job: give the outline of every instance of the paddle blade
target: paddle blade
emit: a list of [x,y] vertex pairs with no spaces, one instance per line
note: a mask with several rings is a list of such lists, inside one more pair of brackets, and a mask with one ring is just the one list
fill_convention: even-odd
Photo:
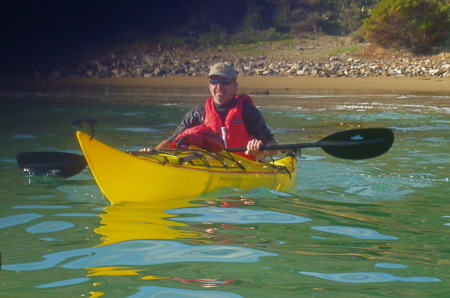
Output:
[[60,152],[25,152],[17,155],[17,163],[22,170],[29,175],[34,176],[41,176],[65,178],[73,176],[81,172],[87,165],[86,159],[82,155]]
[[381,155],[387,152],[391,147],[394,141],[394,136],[392,130],[385,128],[370,128],[366,129],[358,129],[340,132],[329,136],[315,143],[318,145],[327,153],[335,157],[346,159],[352,159],[352,160],[373,158]]

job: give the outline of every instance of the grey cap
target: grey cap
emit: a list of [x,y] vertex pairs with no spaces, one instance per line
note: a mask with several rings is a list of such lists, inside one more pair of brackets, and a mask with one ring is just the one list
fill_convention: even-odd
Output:
[[227,79],[233,79],[235,82],[237,79],[237,73],[233,65],[222,63],[217,63],[211,67],[208,78],[212,76],[220,76]]

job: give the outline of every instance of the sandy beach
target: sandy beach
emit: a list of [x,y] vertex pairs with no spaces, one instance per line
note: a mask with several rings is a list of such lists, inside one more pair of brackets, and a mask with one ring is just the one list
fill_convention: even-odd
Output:
[[[250,77],[239,77],[238,81],[240,88],[262,90],[288,89],[293,90],[339,90],[394,93],[409,93],[450,94],[450,78],[385,77],[363,78],[329,77],[331,78],[298,76],[294,77],[260,77],[252,76]],[[175,76],[173,77],[137,78],[109,78],[105,79],[101,78],[97,79],[93,78],[67,79],[63,79],[51,81],[42,81],[41,84],[95,85],[118,86],[140,88],[176,89],[197,88],[206,87],[206,77],[183,77]]]

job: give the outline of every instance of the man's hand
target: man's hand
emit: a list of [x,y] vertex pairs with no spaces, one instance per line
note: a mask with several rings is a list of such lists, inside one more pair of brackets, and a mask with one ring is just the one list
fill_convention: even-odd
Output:
[[143,148],[138,151],[143,152],[149,152],[153,150],[173,150],[173,148],[171,146],[171,142],[167,140],[164,140],[153,149],[151,148]]
[[[261,151],[260,148],[265,144],[260,140],[257,139],[253,139],[248,142],[247,147],[247,151],[244,153],[247,155],[259,155],[270,156],[274,155],[278,153],[278,150],[265,150]],[[275,141],[271,141],[266,144],[268,145],[275,145],[279,144]]]

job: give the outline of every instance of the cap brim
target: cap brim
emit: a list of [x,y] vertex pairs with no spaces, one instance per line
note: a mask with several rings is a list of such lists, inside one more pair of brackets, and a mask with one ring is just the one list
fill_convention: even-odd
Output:
[[212,73],[214,74],[209,74],[208,78],[212,77],[213,76],[218,76],[228,79],[236,79],[231,76],[224,73]]

